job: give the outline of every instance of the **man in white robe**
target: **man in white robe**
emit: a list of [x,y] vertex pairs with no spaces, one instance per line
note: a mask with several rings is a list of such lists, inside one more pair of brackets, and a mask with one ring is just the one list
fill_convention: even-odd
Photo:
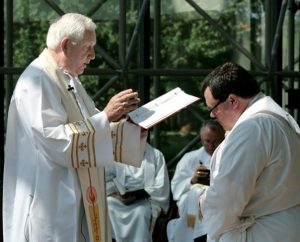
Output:
[[[147,143],[145,149],[144,157],[140,168],[118,163],[106,167],[107,194],[108,194],[107,200],[111,224],[112,237],[118,242],[148,242],[152,241],[152,234],[156,219],[161,213],[166,213],[169,206],[170,187],[168,173],[164,157],[162,153]],[[143,187],[150,196],[149,198],[136,200],[135,197],[121,198],[113,181],[114,178],[124,187],[131,189]]]
[[[65,14],[56,22],[51,25],[47,37],[47,48],[27,67],[18,80],[10,104],[8,116],[5,153],[3,199],[3,230],[5,242],[80,242],[99,241],[106,242],[111,241],[107,211],[103,166],[112,163],[114,159],[113,152],[110,122],[118,119],[127,111],[135,109],[138,102],[137,94],[131,90],[126,90],[114,96],[108,103],[103,112],[96,109],[94,103],[86,93],[77,76],[82,73],[89,62],[95,58],[94,47],[96,43],[95,26],[91,19],[79,14]],[[88,185],[87,190],[81,191],[84,184],[80,184],[78,175],[85,172],[94,175],[100,179],[87,181]],[[86,217],[90,219],[93,239],[88,237]],[[84,211],[82,200],[83,196],[87,202],[86,208],[91,210]]]
[[201,140],[203,146],[196,150],[186,153],[178,163],[173,177],[171,183],[171,189],[173,198],[176,202],[178,209],[179,217],[168,222],[167,230],[168,240],[171,242],[192,242],[197,238],[202,237],[201,240],[205,242],[205,232],[201,220],[198,215],[198,198],[203,190],[203,186],[198,183],[198,175],[199,177],[198,169],[203,166],[210,170],[210,163],[212,154],[219,144],[223,141],[225,132],[220,124],[215,120],[208,120],[203,123],[199,133]]
[[210,185],[200,198],[200,205],[204,223],[209,239],[221,242],[283,242],[293,242],[300,241],[299,233],[300,223],[300,178],[299,174],[300,166],[300,129],[295,120],[269,97],[262,94],[256,81],[245,69],[235,63],[226,63],[216,68],[203,82],[202,91],[207,105],[210,109],[211,117],[217,118],[224,128],[229,131],[225,139],[216,150],[212,157],[211,174],[211,181]]

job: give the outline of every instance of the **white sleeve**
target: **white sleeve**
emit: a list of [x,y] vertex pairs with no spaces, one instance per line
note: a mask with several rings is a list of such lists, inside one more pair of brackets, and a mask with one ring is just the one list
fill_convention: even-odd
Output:
[[186,153],[178,163],[173,177],[171,183],[171,187],[173,198],[176,201],[180,200],[183,194],[184,194],[189,191],[191,187],[191,183],[190,182],[193,175],[194,171],[190,166],[190,157],[189,153]]
[[92,166],[98,166],[106,164],[113,160],[112,155],[112,144],[109,123],[104,112],[96,114],[87,120],[82,120],[76,123],[70,124],[68,121],[68,115],[61,101],[61,97],[58,89],[45,79],[47,77],[40,77],[35,79],[23,77],[23,82],[20,82],[15,94],[15,100],[17,108],[25,130],[30,138],[27,142],[32,142],[38,151],[50,161],[54,162],[66,167],[77,167],[81,164]]
[[[159,206],[165,211],[163,212],[167,212],[169,205],[170,185],[168,173],[164,157],[161,151],[152,147],[150,149],[151,154],[150,155],[146,155],[146,159],[153,159],[153,161],[148,161],[148,163],[152,163],[154,166],[153,176],[152,181],[154,182],[149,182],[145,181],[146,186],[146,190],[150,195],[152,200],[159,204]],[[151,185],[148,184],[151,183]]]

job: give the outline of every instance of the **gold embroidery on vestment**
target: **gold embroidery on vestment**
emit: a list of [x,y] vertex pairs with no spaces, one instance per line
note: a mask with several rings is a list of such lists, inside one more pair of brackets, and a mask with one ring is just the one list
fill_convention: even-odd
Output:
[[90,120],[89,119],[87,120],[89,124],[92,129],[92,149],[94,160],[94,167],[96,167],[96,159],[95,144],[95,132],[96,132],[94,127]]
[[[76,122],[68,124],[68,126],[72,132],[73,133],[72,137],[72,141],[71,156],[72,166],[75,168],[84,167],[88,166],[89,167],[96,167],[96,163],[95,140],[95,129],[89,119],[87,122],[85,121]],[[80,154],[84,155],[85,153],[88,157],[85,159],[80,158]],[[75,161],[76,159],[77,167],[75,167],[75,166]],[[75,154],[75,158],[74,160],[74,156]]]
[[75,137],[75,133],[74,135],[75,131],[73,129],[71,124],[68,124],[69,129],[72,131],[72,140],[71,155],[71,159],[72,167],[75,168],[74,159],[74,154],[73,156],[75,141],[74,143]]
[[121,122],[121,134],[120,149],[120,161],[122,161],[122,156],[123,148],[122,150],[123,146],[123,138],[124,130],[123,132],[124,128],[124,122]]
[[99,210],[98,205],[96,204],[92,204],[94,205],[89,205],[89,211],[92,223],[92,227],[93,235],[94,240],[92,241],[99,242],[101,241],[101,230],[99,224],[100,226]]
[[114,160],[118,161],[116,160],[119,160],[117,158],[118,152],[116,151],[118,151],[117,147],[118,143],[119,131],[119,127],[120,123],[118,123],[117,126],[116,130],[116,134],[114,135],[116,135],[114,151]]
[[192,228],[194,228],[195,224],[195,215],[191,214],[187,214],[187,227]]
[[86,138],[87,139],[86,141],[88,149],[87,150],[88,159],[87,163],[88,161],[88,166],[91,167],[91,161],[90,154],[91,156],[90,151],[90,132],[91,134],[90,128],[87,123],[88,122],[83,121],[83,123],[85,127],[85,128],[88,132],[86,133],[88,134]]

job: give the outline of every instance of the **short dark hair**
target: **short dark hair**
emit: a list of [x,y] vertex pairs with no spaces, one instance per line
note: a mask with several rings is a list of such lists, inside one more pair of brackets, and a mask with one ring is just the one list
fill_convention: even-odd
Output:
[[209,120],[205,120],[202,124],[200,130],[200,135],[201,135],[205,127],[207,127],[213,131],[219,134],[222,139],[224,139],[225,135],[225,131],[220,123],[215,119],[207,119]]
[[214,98],[221,101],[225,101],[231,93],[243,98],[249,98],[255,96],[260,91],[259,86],[257,82],[254,78],[249,72],[239,65],[231,62],[227,62],[215,68],[204,80],[201,87],[201,91],[202,97],[204,97],[204,93],[207,87],[209,87],[212,94]]

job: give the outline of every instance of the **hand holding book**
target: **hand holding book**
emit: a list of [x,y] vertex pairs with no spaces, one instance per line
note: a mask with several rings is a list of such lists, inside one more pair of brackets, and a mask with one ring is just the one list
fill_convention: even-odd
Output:
[[134,200],[144,199],[150,197],[150,195],[143,189],[145,188],[141,188],[127,189],[118,182],[116,178],[114,178],[113,181],[117,189],[120,196],[124,199],[130,198],[130,197],[134,198]]
[[124,205],[128,205],[133,204],[136,200],[136,198],[134,197],[129,197],[123,198],[121,195],[117,194],[112,194],[111,196],[117,199],[123,203]]
[[194,172],[194,174],[191,180],[191,184],[196,184],[196,183],[200,184],[207,185],[209,186],[210,182],[210,170],[205,167],[204,165],[200,164],[201,165],[197,166]]

